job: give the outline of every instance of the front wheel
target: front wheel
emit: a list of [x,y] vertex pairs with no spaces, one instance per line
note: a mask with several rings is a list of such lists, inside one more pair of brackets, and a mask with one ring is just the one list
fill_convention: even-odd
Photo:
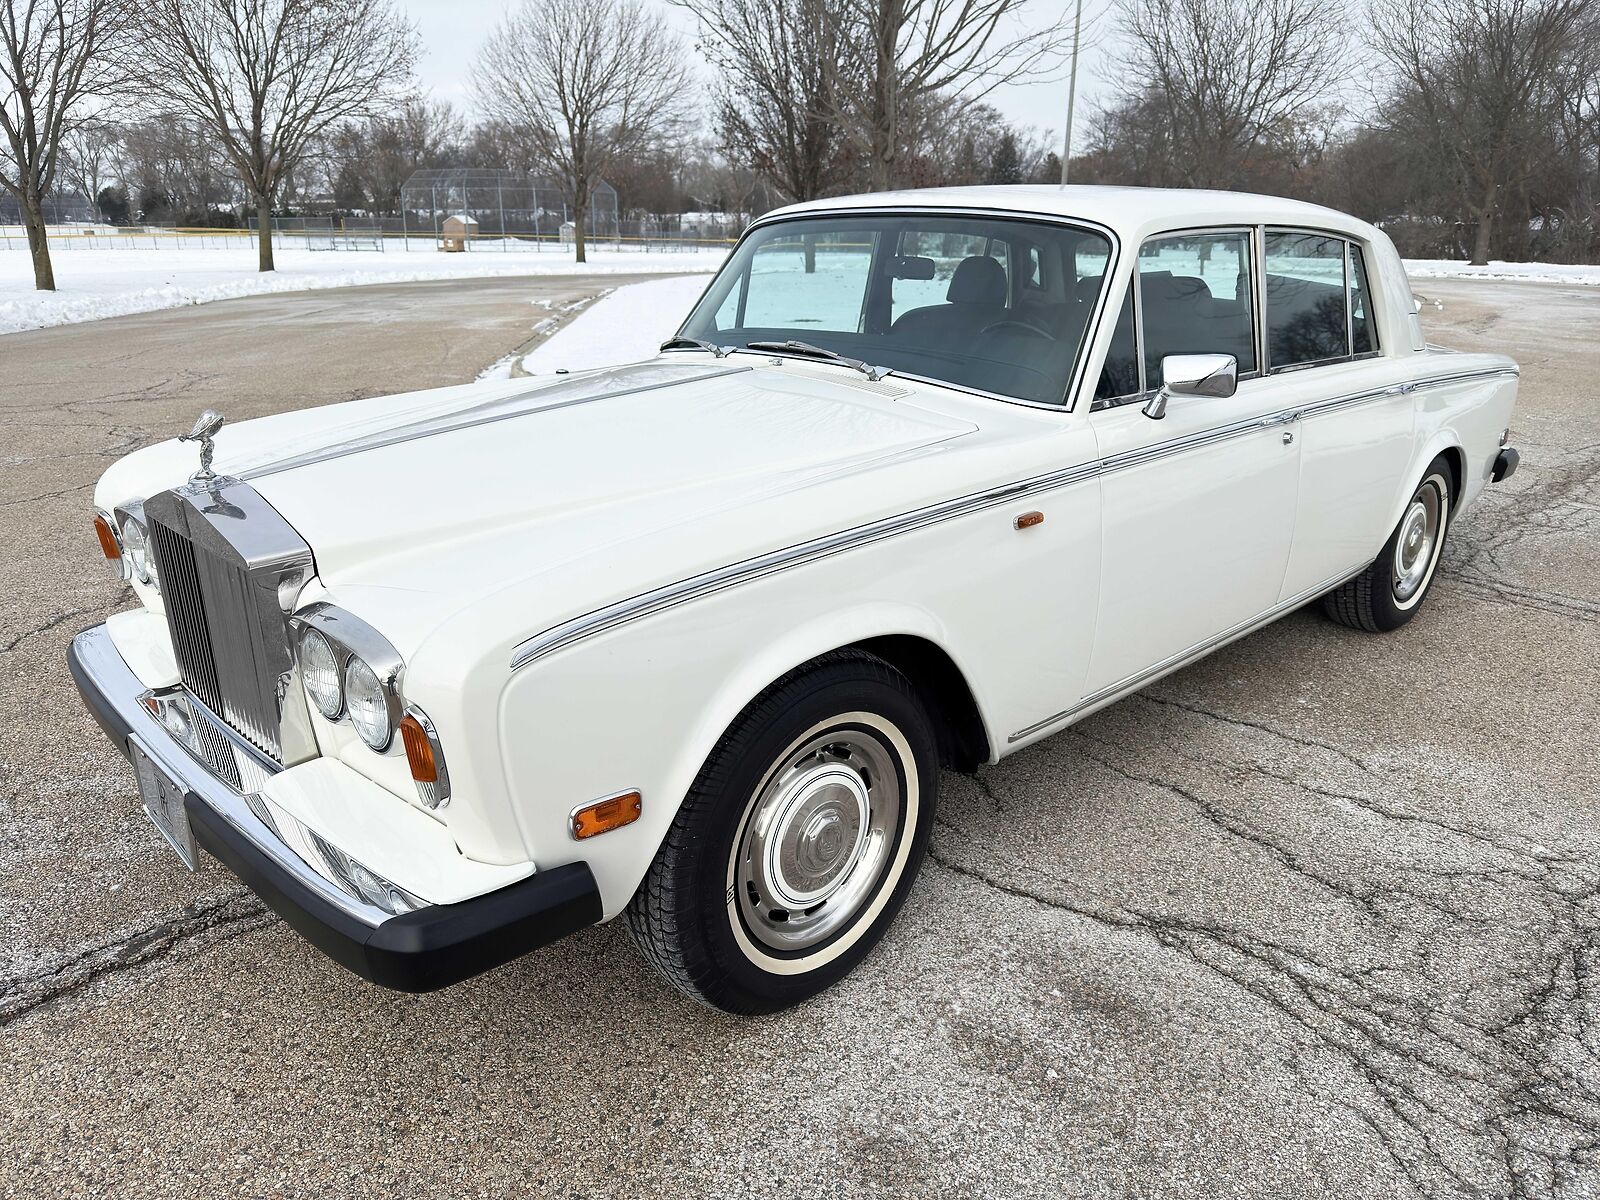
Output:
[[1449,526],[1453,471],[1449,461],[1441,455],[1430,464],[1396,528],[1375,561],[1366,570],[1323,597],[1324,613],[1339,624],[1372,632],[1389,632],[1407,623],[1421,605],[1431,586]]
[[773,1011],[804,1001],[838,980],[862,959],[888,928],[911,887],[931,828],[939,778],[933,731],[915,692],[902,674],[875,656],[848,650],[828,655],[776,681],[745,709],[709,756],[628,910],[629,929],[648,960],[678,989],[719,1009],[739,1014]]

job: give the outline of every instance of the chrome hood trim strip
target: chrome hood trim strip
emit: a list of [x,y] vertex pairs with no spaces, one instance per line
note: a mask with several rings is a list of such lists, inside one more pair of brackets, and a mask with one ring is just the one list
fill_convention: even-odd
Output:
[[427,437],[525,416],[680,385],[691,384],[753,370],[749,364],[708,365],[672,362],[649,361],[535,382],[528,389],[490,400],[454,399],[431,410],[423,408],[398,425],[381,417],[337,442],[274,459],[230,462],[230,474],[238,479],[251,480]]
[[1519,369],[1512,365],[1447,374],[1371,389],[1291,407],[1273,413],[964,496],[779,549],[620,600],[551,627],[514,645],[508,666],[512,672],[586,638],[689,601],[781,571],[1038,492],[1069,485],[1264,428],[1273,427],[1338,408],[1473,379],[1520,375]]

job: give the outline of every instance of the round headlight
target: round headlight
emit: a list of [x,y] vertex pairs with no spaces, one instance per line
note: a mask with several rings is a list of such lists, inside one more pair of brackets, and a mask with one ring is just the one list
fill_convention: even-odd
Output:
[[347,714],[359,735],[371,749],[381,751],[390,743],[392,730],[387,698],[377,677],[370,667],[358,657],[352,657],[345,670],[344,679]]
[[299,655],[303,684],[307,694],[320,713],[330,721],[338,717],[344,705],[340,673],[336,656],[326,637],[319,632],[307,629],[300,639]]
[[159,591],[159,582],[149,547],[148,531],[142,521],[129,514],[121,523],[120,531],[124,550],[132,575],[141,582]]

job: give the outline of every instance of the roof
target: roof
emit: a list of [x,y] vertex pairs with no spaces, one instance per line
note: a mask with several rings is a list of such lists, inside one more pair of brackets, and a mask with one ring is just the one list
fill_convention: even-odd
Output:
[[1038,184],[929,188],[824,199],[788,206],[767,216],[847,209],[911,207],[979,208],[1033,215],[1076,217],[1106,225],[1128,240],[1136,241],[1161,230],[1225,224],[1267,224],[1311,226],[1370,238],[1376,231],[1365,222],[1324,206],[1278,197],[1239,192],[1094,185],[1042,185]]

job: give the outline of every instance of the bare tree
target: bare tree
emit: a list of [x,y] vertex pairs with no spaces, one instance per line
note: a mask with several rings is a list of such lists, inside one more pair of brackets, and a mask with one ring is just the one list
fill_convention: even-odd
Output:
[[87,118],[66,129],[63,134],[59,155],[58,177],[68,186],[81,192],[92,201],[96,201],[102,189],[113,181],[121,155],[123,132],[119,126],[104,118]]
[[1071,42],[1071,27],[1049,21],[1017,31],[1032,13],[1031,0],[843,0],[843,27],[838,43],[845,51],[836,80],[837,117],[854,135],[866,157],[872,189],[882,191],[901,182],[899,164],[907,119],[916,112],[940,105],[946,113],[978,100],[1002,84],[1046,75],[1058,68],[1061,51]]
[[156,106],[201,122],[217,141],[253,205],[258,221],[259,270],[272,271],[271,211],[274,196],[320,138],[337,124],[391,105],[409,81],[416,50],[414,33],[382,0],[141,0],[139,24],[143,39],[141,80]]
[[719,82],[718,123],[725,151],[763,173],[791,200],[806,201],[829,193],[845,178],[851,164],[844,134],[838,121],[839,37],[844,23],[842,0],[673,0],[700,20],[702,52],[716,69]]
[[466,135],[464,122],[449,103],[412,99],[395,111],[372,116],[361,122],[352,122],[335,131],[328,140],[326,169],[336,197],[342,205],[384,213],[398,212],[402,185],[417,169],[447,166],[456,161]]
[[44,216],[44,196],[55,186],[63,140],[84,115],[86,102],[113,86],[117,77],[115,48],[123,30],[123,9],[118,0],[0,0],[0,159],[0,187],[13,196],[19,204],[29,244],[37,290],[55,290]]
[[1237,187],[1250,168],[1252,156],[1279,130],[1326,100],[1342,78],[1341,67],[1350,53],[1344,0],[1118,0],[1118,25],[1130,51],[1118,66],[1126,82],[1148,107],[1141,118],[1155,121],[1180,183],[1197,187]]
[[685,46],[667,28],[660,15],[650,13],[640,0],[524,0],[492,33],[482,49],[473,75],[489,116],[527,131],[537,157],[562,179],[574,226],[576,261],[586,262],[585,236],[591,198],[609,166],[622,157],[643,152],[681,121],[688,91]]
[[1588,0],[1376,0],[1373,28],[1375,50],[1394,68],[1401,82],[1389,105],[1390,122],[1413,146],[1433,148],[1442,156],[1474,228],[1472,262],[1486,263],[1492,247],[1496,213],[1507,194],[1523,187],[1550,164],[1550,152],[1565,153],[1548,135],[1575,101],[1562,84],[1587,72],[1572,70],[1575,57],[1593,54],[1600,4]]

